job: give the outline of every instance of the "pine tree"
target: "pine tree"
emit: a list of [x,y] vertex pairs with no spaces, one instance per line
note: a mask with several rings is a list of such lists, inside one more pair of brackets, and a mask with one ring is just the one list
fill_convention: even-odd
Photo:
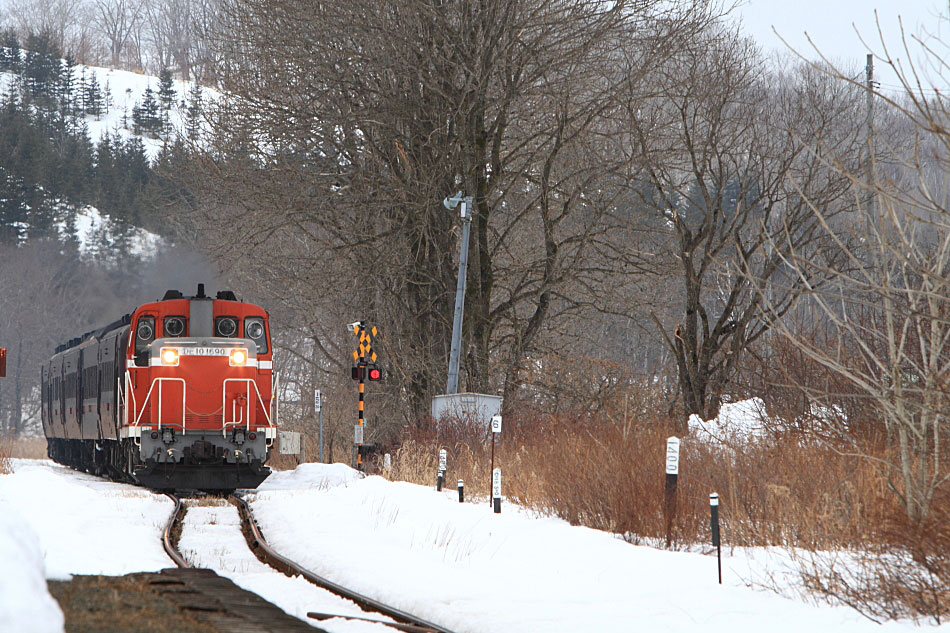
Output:
[[[155,94],[149,85],[145,90],[142,103],[139,109],[139,125],[143,133],[154,138],[156,137],[161,127],[161,119],[159,113],[159,103],[155,98]],[[135,116],[133,111],[133,120]]]
[[95,72],[91,72],[84,91],[85,95],[85,113],[95,116],[98,121],[103,111],[103,99],[102,95]]
[[18,37],[14,29],[8,27],[0,35],[0,71],[8,71],[16,73],[20,73],[21,61],[21,51]]
[[167,123],[170,111],[175,101],[176,93],[171,73],[168,68],[163,68],[159,76],[158,100],[160,105],[161,115]]
[[62,71],[60,50],[47,32],[38,34],[32,33],[28,36],[24,47],[26,51],[23,62],[23,74],[26,84],[36,101],[48,106],[56,103],[56,93]]
[[[65,116],[71,116],[82,113],[78,109],[76,95],[76,84],[75,77],[76,61],[71,55],[67,54],[65,58],[61,60],[60,65],[59,81],[57,83],[57,88],[60,111]],[[79,92],[83,91],[80,83]]]
[[194,83],[188,93],[188,103],[186,113],[186,132],[189,140],[193,142],[197,140],[200,132],[203,103],[203,95],[202,90],[199,84]]
[[111,92],[110,84],[108,78],[105,85],[103,92],[103,114],[108,115],[114,103]]

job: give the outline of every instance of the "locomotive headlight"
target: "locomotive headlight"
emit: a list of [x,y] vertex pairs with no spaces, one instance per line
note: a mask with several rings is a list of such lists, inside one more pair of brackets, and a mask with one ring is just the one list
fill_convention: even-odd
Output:
[[242,349],[235,349],[230,352],[229,357],[229,364],[232,366],[244,366],[247,361],[247,352]]
[[179,363],[179,352],[173,348],[162,348],[160,356],[163,365],[168,366],[177,366]]

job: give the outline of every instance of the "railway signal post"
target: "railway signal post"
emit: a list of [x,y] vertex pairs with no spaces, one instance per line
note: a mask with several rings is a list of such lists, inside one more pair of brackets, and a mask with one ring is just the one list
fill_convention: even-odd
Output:
[[377,336],[378,332],[375,326],[368,330],[364,321],[359,321],[349,324],[353,331],[359,338],[358,349],[353,351],[353,357],[356,364],[352,369],[351,377],[359,383],[358,420],[354,430],[354,445],[356,449],[356,466],[358,470],[363,471],[363,455],[364,407],[365,380],[376,381],[381,380],[382,372],[376,364],[377,355],[372,349],[372,338]]
[[0,377],[5,377],[6,369],[6,348],[0,347]]

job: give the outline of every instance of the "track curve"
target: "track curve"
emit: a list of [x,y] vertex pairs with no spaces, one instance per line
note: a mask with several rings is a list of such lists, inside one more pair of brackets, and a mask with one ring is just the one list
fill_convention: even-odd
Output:
[[180,524],[185,512],[185,507],[182,503],[181,499],[175,495],[170,493],[165,493],[175,504],[175,508],[166,525],[163,531],[162,538],[163,547],[168,555],[175,563],[180,568],[190,568],[193,566],[186,561],[177,548],[175,542],[176,540],[174,536],[176,529],[180,530]]
[[[384,623],[404,631],[411,632],[433,631],[437,633],[453,633],[452,631],[347,588],[304,568],[295,562],[281,555],[268,545],[254,519],[252,511],[248,503],[236,494],[229,497],[237,507],[249,546],[256,556],[263,562],[288,575],[299,575],[316,585],[352,601],[365,610],[379,613],[395,619],[398,624]],[[307,614],[317,619],[323,614]]]

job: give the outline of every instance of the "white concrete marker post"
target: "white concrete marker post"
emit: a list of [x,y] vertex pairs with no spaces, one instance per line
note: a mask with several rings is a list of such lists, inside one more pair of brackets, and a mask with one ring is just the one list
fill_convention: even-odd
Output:
[[666,452],[666,473],[664,502],[664,509],[666,528],[666,546],[670,548],[672,540],[672,529],[675,515],[676,505],[677,481],[678,477],[679,465],[680,439],[675,436],[672,436],[667,439]]
[[[491,419],[491,436],[492,440],[491,447],[491,454],[490,471],[494,473],[494,463],[495,441],[496,435],[500,435],[502,428],[502,415],[494,415]],[[492,504],[492,496],[489,494],[489,503]]]
[[437,478],[437,491],[442,491],[446,469],[447,463],[447,451],[444,449],[440,449],[439,454],[439,470]]
[[323,444],[323,432],[322,409],[322,394],[321,390],[317,389],[314,392],[314,409],[318,416],[318,425],[319,459],[320,463],[324,463]]
[[501,513],[501,495],[502,475],[501,468],[495,468],[492,472],[492,494],[494,509],[494,513]]

